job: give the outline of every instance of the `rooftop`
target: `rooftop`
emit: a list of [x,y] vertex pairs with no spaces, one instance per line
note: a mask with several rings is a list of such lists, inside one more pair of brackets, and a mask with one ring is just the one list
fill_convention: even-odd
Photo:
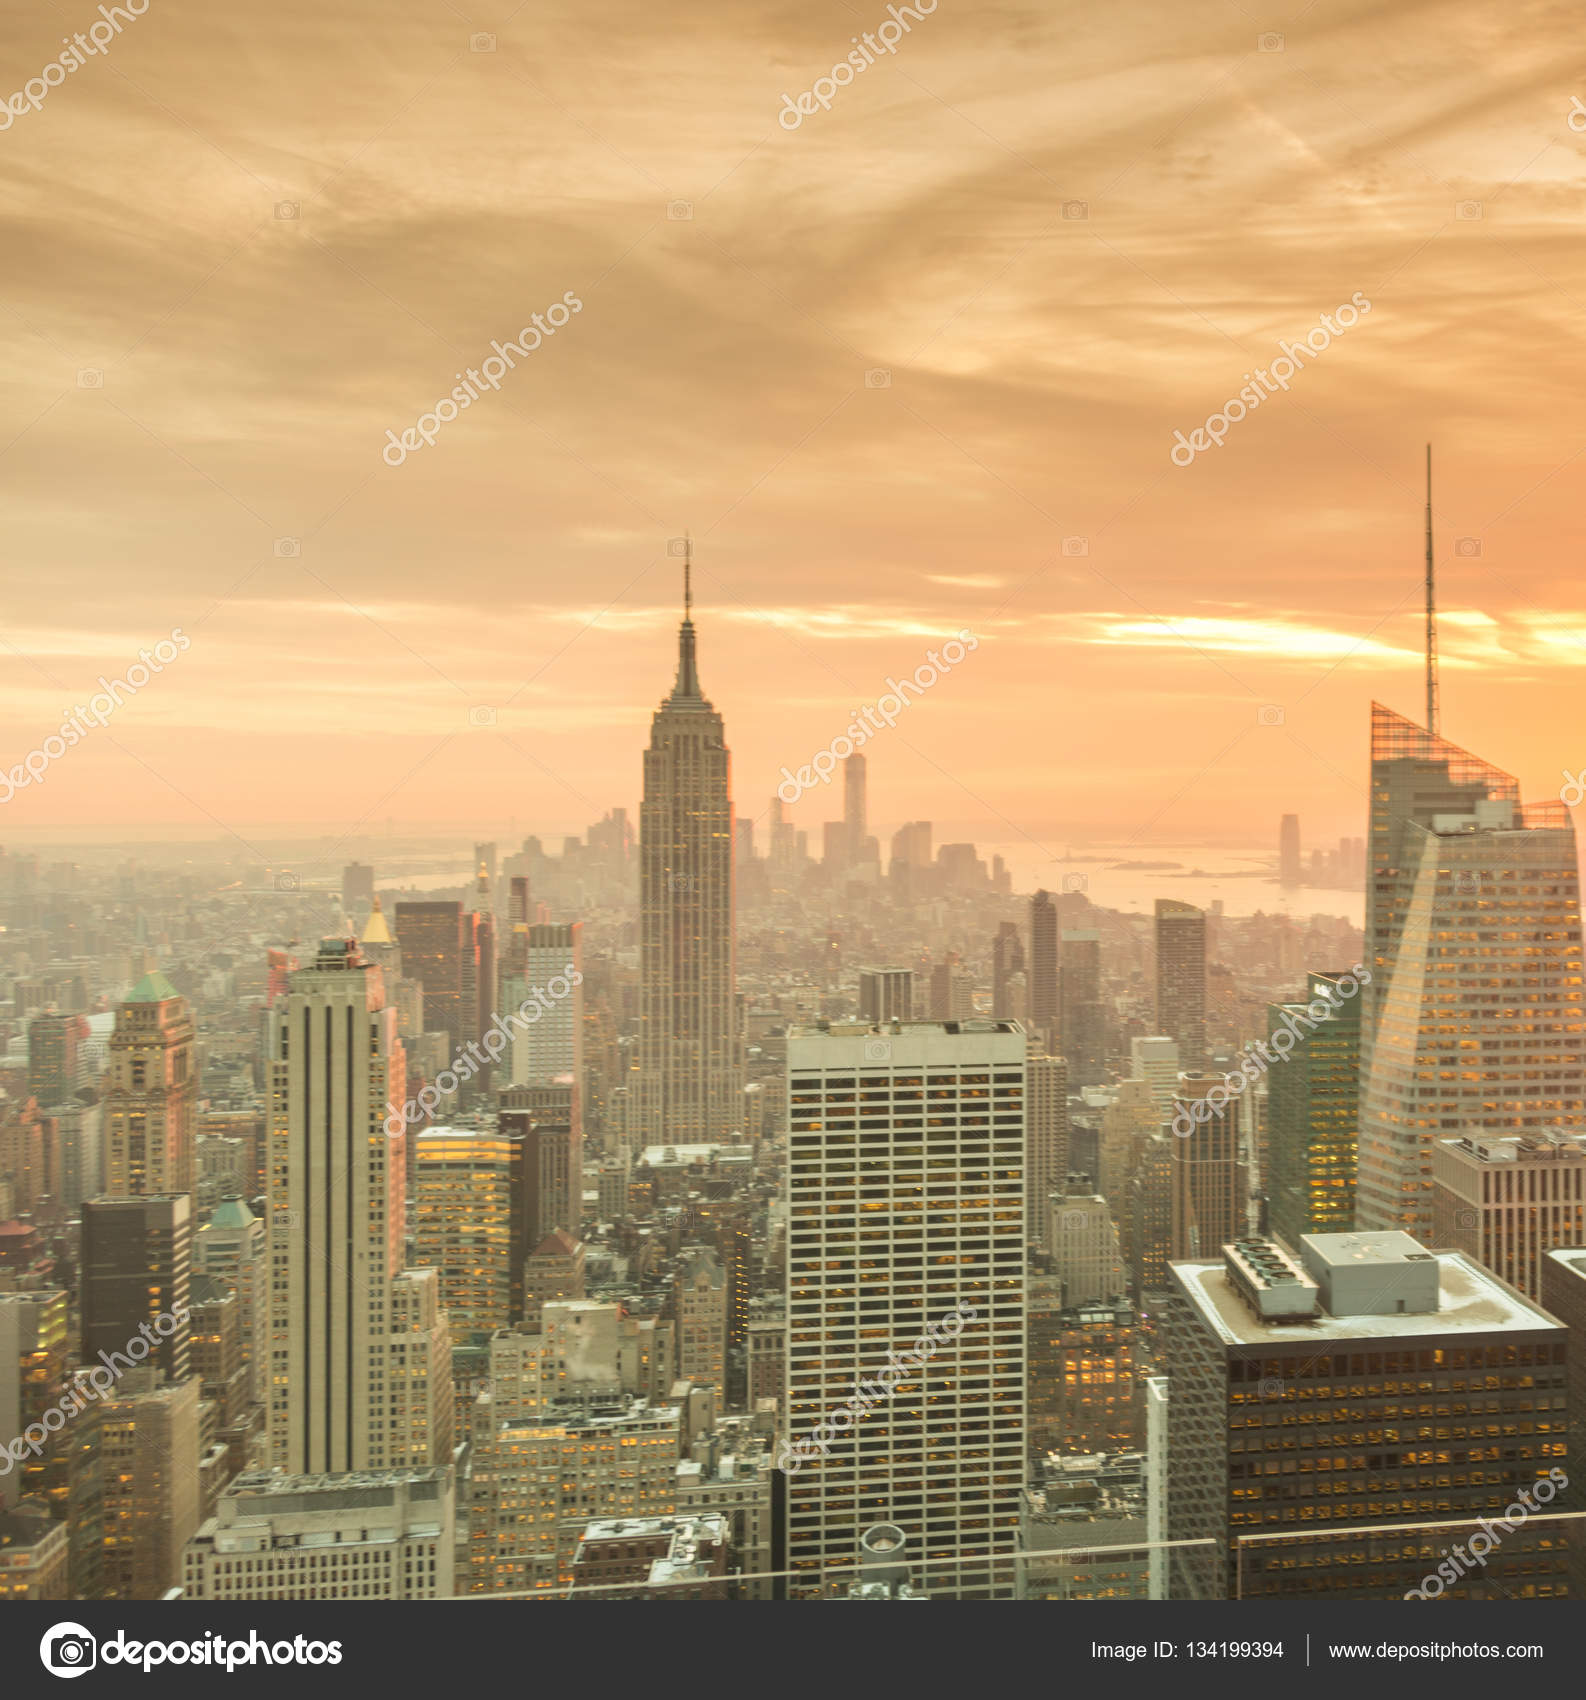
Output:
[[[1311,1321],[1269,1323],[1260,1321],[1236,1292],[1223,1262],[1176,1262],[1170,1265],[1191,1303],[1226,1346],[1313,1343],[1362,1339],[1412,1339],[1418,1337],[1551,1330],[1562,1327],[1552,1316],[1517,1293],[1463,1253],[1446,1251],[1429,1254],[1439,1266],[1439,1307],[1436,1312],[1338,1316],[1320,1313]],[[1403,1239],[1418,1253],[1423,1249],[1406,1235],[1337,1235],[1312,1238],[1344,1240]],[[1360,1247],[1360,1256],[1384,1258],[1381,1248]]]

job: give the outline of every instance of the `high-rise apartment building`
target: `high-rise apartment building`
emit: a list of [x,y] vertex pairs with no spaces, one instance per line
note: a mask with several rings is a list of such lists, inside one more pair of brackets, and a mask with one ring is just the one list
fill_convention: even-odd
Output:
[[192,1198],[184,1193],[123,1198],[107,1197],[84,1202],[81,1239],[82,1358],[86,1364],[120,1362],[116,1374],[143,1362],[158,1368],[169,1381],[184,1381],[191,1372],[189,1316],[192,1251]]
[[1478,1532],[1477,1518],[1501,1519],[1520,1493],[1544,1486],[1535,1510],[1555,1497],[1567,1447],[1567,1333],[1562,1324],[1459,1252],[1431,1254],[1402,1232],[1306,1235],[1297,1261],[1272,1240],[1243,1239],[1212,1259],[1173,1264],[1174,1299],[1158,1313],[1170,1380],[1166,1482],[1168,1539],[1187,1543],[1168,1554],[1174,1598],[1406,1598],[1541,1598],[1567,1593],[1567,1557],[1559,1525],[1521,1518],[1477,1561],[1449,1562]]
[[640,820],[640,986],[636,1117],[640,1143],[722,1140],[741,1125],[742,1062],[736,1002],[734,869],[730,758],[721,717],[703,694],[698,676],[688,577],[675,684],[653,718],[650,746],[644,758],[644,790]]
[[1427,1242],[1432,1236],[1433,1148],[1441,1137],[1536,1134],[1578,1123],[1586,1109],[1586,1070],[1579,884],[1574,834],[1563,803],[1521,806],[1518,781],[1375,703],[1372,712],[1370,847],[1365,954],[1372,974],[1364,1013],[1357,1223],[1372,1229],[1402,1229]]
[[[988,1562],[1016,1545],[1023,1462],[1025,1385],[1025,1035],[1014,1023],[978,1022],[898,1024],[887,1030],[794,1028],[789,1035],[788,1438],[795,1445],[826,1423],[831,1441],[789,1476],[787,1505],[790,1592],[818,1595],[826,1566],[852,1566],[864,1530],[879,1519],[894,1522],[931,1558],[952,1561],[928,1567],[933,1594],[999,1592],[1008,1566]],[[880,1408],[850,1410],[868,1392]]]
[[1206,1052],[1206,916],[1203,910],[1178,900],[1158,899],[1155,906],[1156,998],[1157,1030],[1178,1042],[1182,1067],[1190,1072],[1203,1068]]
[[151,1193],[192,1192],[194,1184],[195,1107],[197,1083],[193,1060],[194,1026],[186,1003],[161,973],[145,974],[119,1008],[110,1042],[104,1114],[109,1194],[122,1197]]
[[1533,1300],[1541,1298],[1544,1261],[1551,1250],[1586,1246],[1586,1134],[1557,1132],[1506,1138],[1486,1138],[1476,1135],[1437,1142],[1433,1149],[1433,1244],[1463,1251]]
[[440,1429],[414,1442],[412,1403],[427,1404],[434,1391],[409,1379],[429,1375],[436,1331],[433,1282],[407,1276],[400,1292],[405,1192],[405,1130],[393,1137],[387,1132],[388,1104],[406,1097],[404,1056],[378,967],[364,960],[354,940],[324,940],[312,966],[293,974],[288,992],[270,1011],[269,1235],[272,1276],[270,1415],[272,1463],[293,1474],[439,1464],[450,1460],[450,1403],[443,1403]]
[[1303,1234],[1346,1232],[1354,1227],[1359,1105],[1361,1001],[1350,975],[1351,996],[1342,995],[1343,974],[1311,974],[1306,1003],[1268,1005],[1268,1042],[1282,1030],[1292,1035],[1286,1057],[1267,1072],[1266,1125],[1269,1216],[1271,1229],[1292,1246]]

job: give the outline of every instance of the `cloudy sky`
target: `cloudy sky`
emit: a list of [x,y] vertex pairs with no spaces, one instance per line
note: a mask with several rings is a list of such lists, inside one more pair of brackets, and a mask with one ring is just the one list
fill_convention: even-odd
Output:
[[[83,0],[3,0],[0,83],[22,109],[0,135],[0,467],[8,561],[0,741],[15,763],[109,674],[179,626],[192,648],[0,813],[0,841],[56,827],[506,820],[559,832],[637,798],[649,714],[670,684],[680,574],[668,540],[693,532],[703,681],[728,722],[740,811],[760,814],[778,781],[960,627],[982,644],[870,747],[873,817],[985,822],[985,833],[1273,840],[1280,812],[1300,812],[1309,841],[1361,830],[1368,701],[1418,712],[1423,445],[1435,442],[1445,731],[1548,796],[1586,757],[1581,705],[1583,216],[1586,56],[1574,8],[1535,1],[1255,6],[1134,0],[1113,7],[944,0],[793,129],[777,117],[889,17],[884,3],[464,6],[441,0],[158,0],[32,106],[27,83],[100,15]],[[1358,291],[1371,309],[1189,466],[1172,464],[1173,444]],[[503,342],[570,293],[583,308],[397,467],[380,452]],[[794,810],[813,833],[833,807],[823,794]]]

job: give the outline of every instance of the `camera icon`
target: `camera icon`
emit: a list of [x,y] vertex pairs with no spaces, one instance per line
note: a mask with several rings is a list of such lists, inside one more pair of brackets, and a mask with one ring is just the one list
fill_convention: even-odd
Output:
[[1456,218],[1463,220],[1479,220],[1483,217],[1482,203],[1478,201],[1466,201],[1456,204]]
[[1069,557],[1079,557],[1088,556],[1088,538],[1075,536],[1063,538],[1061,547],[1063,555]]
[[1083,873],[1066,873],[1062,876],[1061,889],[1064,893],[1080,893],[1088,890],[1088,877]]
[[1480,879],[1476,871],[1468,869],[1456,870],[1454,881],[1454,890],[1458,895],[1479,895],[1480,887]]
[[1078,1232],[1084,1228],[1088,1219],[1085,1211],[1078,1209],[1071,1209],[1061,1212],[1059,1219],[1059,1225],[1064,1232]]
[[683,558],[688,556],[690,552],[688,539],[682,538],[673,538],[668,540],[667,547],[668,555],[675,558]]
[[1263,705],[1258,712],[1258,723],[1263,726],[1269,727],[1282,726],[1285,722],[1285,714],[1283,708],[1278,705]]
[[1258,1385],[1259,1394],[1264,1400],[1281,1396],[1284,1388],[1284,1383],[1281,1378],[1269,1376],[1262,1378]]
[[668,887],[675,892],[691,892],[695,887],[695,882],[692,876],[675,873],[668,876]]
[[1574,132],[1579,133],[1586,130],[1586,103],[1583,103],[1578,95],[1571,95],[1571,109],[1566,118],[1567,125]]
[[674,201],[667,204],[666,214],[669,221],[691,221],[693,217],[693,203],[686,201]]
[[494,707],[486,705],[478,705],[470,708],[468,715],[468,723],[474,727],[490,727],[497,724],[497,714]]
[[1478,1213],[1474,1209],[1466,1208],[1457,1212],[1455,1217],[1456,1225],[1463,1229],[1471,1229],[1477,1226],[1479,1219]]
[[103,370],[90,368],[81,370],[77,373],[77,387],[85,389],[99,389],[103,387]]
[[1088,203],[1081,201],[1069,201],[1062,204],[1062,217],[1066,220],[1088,220]]
[[1275,32],[1264,32],[1258,36],[1258,50],[1263,53],[1276,53],[1285,51],[1285,39],[1282,33]]
[[274,540],[274,555],[280,558],[298,558],[301,554],[301,541],[295,538],[285,537]]
[[299,1212],[289,1209],[275,1211],[273,1218],[276,1225],[288,1230],[296,1230],[301,1223],[301,1216]]
[[277,220],[294,221],[300,219],[300,204],[294,201],[283,201],[275,203],[274,216]]
[[1577,808],[1586,797],[1586,768],[1578,775],[1567,769],[1563,769],[1565,784],[1560,788],[1559,799],[1567,808]]
[[79,1624],[67,1622],[54,1625],[43,1637],[40,1644],[41,1663],[54,1674],[66,1678],[76,1677],[96,1667],[97,1661],[97,1643],[88,1630]]
[[1455,556],[1473,558],[1480,557],[1482,553],[1482,547],[1480,538],[1465,537],[1456,540],[1454,548]]
[[871,369],[865,373],[865,387],[871,389],[882,389],[891,387],[892,379],[890,369]]
[[300,876],[290,871],[281,871],[275,876],[274,885],[276,890],[282,892],[294,892],[299,890],[301,885]]
[[866,1039],[863,1048],[863,1061],[867,1064],[883,1064],[891,1061],[892,1047],[889,1040],[881,1039]]
[[494,34],[486,33],[476,33],[470,36],[469,45],[470,51],[474,53],[494,53],[496,49],[496,38]]

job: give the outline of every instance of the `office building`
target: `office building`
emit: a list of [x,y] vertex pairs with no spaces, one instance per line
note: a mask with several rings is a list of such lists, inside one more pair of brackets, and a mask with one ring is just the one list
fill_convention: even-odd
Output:
[[174,1384],[153,1385],[153,1370],[134,1370],[124,1375],[112,1394],[97,1406],[102,1458],[102,1597],[121,1600],[157,1600],[181,1582],[183,1549],[200,1522],[200,1384],[195,1376]]
[[353,923],[368,915],[375,904],[375,874],[372,866],[355,861],[344,867],[341,879],[342,915]]
[[119,1365],[116,1374],[143,1362],[158,1368],[167,1380],[181,1382],[191,1373],[189,1316],[192,1251],[192,1198],[185,1194],[92,1199],[83,1206],[81,1242],[82,1361]]
[[1289,889],[1298,887],[1302,882],[1301,841],[1299,817],[1293,814],[1286,814],[1281,817],[1279,852],[1279,879],[1282,886]]
[[1063,1303],[1068,1308],[1112,1300],[1126,1293],[1128,1284],[1117,1228],[1106,1199],[1094,1192],[1088,1175],[1069,1175],[1064,1186],[1050,1195],[1048,1203],[1049,1228],[1048,1233],[1052,1273],[1061,1282]]
[[89,1032],[87,1017],[81,1014],[51,1012],[33,1016],[27,1027],[28,1062],[27,1091],[44,1108],[66,1104],[84,1082],[85,1071],[83,1051]]
[[[830,1448],[788,1478],[788,1556],[792,1594],[820,1594],[827,1568],[851,1565],[864,1529],[884,1516],[902,1527],[928,1558],[961,1561],[930,1567],[932,1594],[1000,1592],[1010,1581],[993,1558],[1016,1544],[1022,1479],[1025,1387],[1025,1036],[1010,1022],[896,1024],[887,1033],[795,1027],[788,1035],[789,1169],[787,1424],[790,1437],[808,1436],[822,1421],[845,1413],[849,1427],[834,1422]],[[896,1385],[879,1411],[848,1413],[862,1381],[874,1389],[890,1366]],[[892,1354],[917,1352],[926,1360],[900,1375]]]
[[1068,1062],[1070,1081],[1076,1087],[1099,1084],[1108,1078],[1106,1009],[1102,999],[1099,933],[1088,929],[1065,929],[1061,935],[1060,1010],[1061,1049]]
[[252,1471],[237,1478],[220,1496],[215,1513],[186,1544],[183,1563],[183,1599],[194,1601],[343,1600],[433,1600],[454,1596],[455,1490],[450,1467],[435,1467],[296,1476],[279,1471]]
[[1359,1104],[1361,1001],[1352,975],[1311,974],[1308,1003],[1269,1005],[1267,1048],[1281,1031],[1291,1035],[1286,1056],[1266,1072],[1266,1133],[1270,1227],[1291,1246],[1304,1234],[1350,1231],[1354,1226]]
[[267,1399],[270,1331],[269,1258],[265,1225],[242,1198],[224,1199],[195,1234],[192,1261],[193,1274],[211,1277],[236,1297],[240,1305],[242,1356],[246,1370],[249,1403],[260,1404]]
[[679,1449],[679,1413],[677,1407],[658,1407],[623,1394],[554,1400],[526,1418],[496,1420],[492,1393],[487,1389],[476,1404],[472,1428],[474,1444],[470,1484],[470,1591],[477,1593],[515,1592],[549,1597],[572,1585],[578,1541],[589,1521],[604,1518],[633,1519],[674,1514]]
[[1172,1258],[1185,1260],[1212,1255],[1224,1244],[1244,1236],[1248,1223],[1248,1175],[1241,1158],[1240,1117],[1241,1097],[1230,1098],[1219,1110],[1206,1103],[1204,1119],[1194,1118],[1193,1111],[1224,1083],[1220,1076],[1182,1074],[1174,1105],[1179,1127],[1193,1121],[1193,1130],[1187,1138],[1171,1134]]
[[1534,1134],[1578,1124],[1586,1110],[1581,932],[1576,844],[1566,808],[1556,800],[1522,807],[1517,780],[1375,703],[1372,709],[1370,855],[1366,918],[1367,1002],[1363,1015],[1361,1113],[1356,1221],[1366,1229],[1401,1229],[1426,1242],[1433,1234],[1433,1148],[1440,1138]]
[[742,1062],[736,1003],[733,837],[730,761],[721,717],[703,695],[697,671],[690,582],[685,568],[685,603],[675,684],[653,718],[650,746],[644,758],[644,789],[640,821],[640,958],[637,1120],[641,1143],[722,1140],[741,1125]]
[[1130,1076],[1147,1082],[1157,1108],[1159,1121],[1169,1121],[1173,1115],[1178,1079],[1183,1067],[1177,1041],[1165,1035],[1133,1036],[1130,1040]]
[[1020,931],[1015,922],[1000,922],[997,935],[993,942],[992,962],[993,968],[992,1015],[999,1018],[1021,1018],[1028,1013],[1026,1009],[1015,1009],[1009,1002],[1022,986],[1025,994],[1019,1001],[1027,1002],[1026,958]]
[[727,1580],[728,1536],[726,1520],[720,1516],[700,1515],[602,1520],[589,1523],[578,1538],[568,1597],[602,1600],[645,1599],[659,1600],[730,1599]]
[[460,901],[398,902],[394,912],[403,976],[422,987],[425,1030],[446,1033],[450,1059],[458,1055],[469,1039],[479,1038],[479,982],[477,949],[472,916],[466,915]]
[[197,1083],[193,1060],[194,1026],[186,1003],[161,973],[145,974],[119,1008],[109,1047],[109,1059],[103,1103],[109,1194],[120,1196],[192,1192],[194,1185],[195,1099]]
[[1178,1043],[1182,1069],[1195,1072],[1203,1068],[1206,1054],[1206,919],[1205,912],[1185,902],[1159,898],[1155,905],[1156,996],[1157,1031]]
[[1413,1589],[1425,1597],[1516,1599],[1558,1597],[1568,1586],[1561,1525],[1524,1520],[1492,1542],[1483,1562],[1446,1562],[1476,1536],[1479,1518],[1501,1518],[1523,1489],[1539,1510],[1554,1498],[1567,1447],[1567,1332],[1562,1324],[1459,1252],[1429,1253],[1402,1232],[1304,1236],[1298,1261],[1271,1240],[1243,1239],[1215,1259],[1173,1263],[1174,1299],[1160,1315],[1170,1383],[1167,1470],[1167,1538],[1214,1545],[1180,1547],[1168,1555],[1173,1598],[1403,1598]]
[[1476,1135],[1437,1142],[1433,1149],[1433,1244],[1463,1251],[1533,1300],[1541,1298],[1544,1260],[1554,1249],[1586,1246],[1586,1134],[1558,1132],[1492,1139]]
[[1043,1036],[1049,1049],[1060,1050],[1060,989],[1059,926],[1057,905],[1049,893],[1041,889],[1032,898],[1030,906],[1031,946],[1029,956],[1029,1020],[1034,1030]]
[[1065,1058],[1045,1055],[1032,1049],[1025,1061],[1026,1144],[1025,1163],[1026,1190],[1026,1238],[1041,1249],[1050,1249],[1048,1203],[1051,1193],[1063,1183],[1069,1169],[1068,1069]]
[[1070,1307],[1062,1302],[1062,1282],[1056,1277],[1032,1276],[1029,1283],[1028,1454],[1033,1461],[1051,1453],[1091,1453],[1138,1448],[1144,1439],[1141,1387],[1145,1357],[1137,1311],[1122,1298]]
[[417,1136],[413,1177],[413,1258],[416,1268],[432,1268],[438,1273],[440,1302],[458,1342],[474,1331],[494,1331],[521,1317],[523,1266],[528,1253],[525,1162],[528,1142],[525,1136],[484,1129],[432,1127]]
[[913,1019],[913,975],[910,969],[877,967],[859,969],[859,1018],[873,1025]]
[[505,1136],[523,1144],[524,1239],[531,1248],[560,1228],[576,1236],[582,1224],[583,1157],[581,1140],[573,1126],[573,1088],[569,1083],[535,1086],[512,1086],[498,1094],[498,1128]]
[[429,1374],[437,1326],[432,1282],[401,1276],[405,1204],[405,1132],[388,1133],[388,1105],[406,1098],[404,1054],[384,997],[382,970],[364,959],[355,940],[324,940],[312,966],[292,975],[288,992],[270,1011],[269,1237],[272,1274],[270,1417],[272,1463],[293,1475],[446,1463],[450,1457],[451,1413],[443,1400],[438,1430],[414,1441],[414,1404],[429,1407],[435,1390],[408,1377]]
[[32,1503],[7,1512],[0,1500],[0,1603],[11,1601],[63,1601],[72,1597],[69,1588],[69,1542],[67,1524],[51,1519],[45,1507]]
[[[0,1291],[0,1446],[8,1446],[60,1401],[66,1389],[69,1350],[67,1293],[58,1287],[30,1291]],[[15,1509],[24,1498],[38,1496],[58,1506],[65,1486],[64,1443],[51,1433],[38,1454],[26,1451],[0,1479],[0,1513]]]
[[713,1248],[690,1248],[683,1255],[675,1286],[679,1378],[712,1388],[725,1399],[728,1331],[726,1274]]

